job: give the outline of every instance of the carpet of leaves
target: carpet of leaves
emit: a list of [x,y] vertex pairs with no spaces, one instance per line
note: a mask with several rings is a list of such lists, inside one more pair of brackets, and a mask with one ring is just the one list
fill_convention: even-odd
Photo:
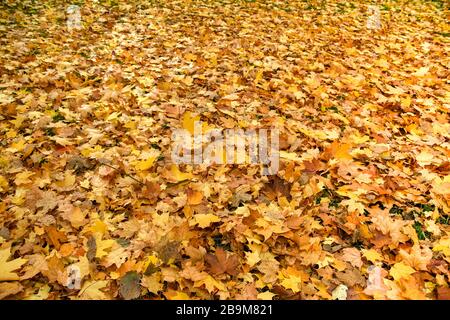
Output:
[[[66,1],[4,1],[0,5],[0,298],[9,299],[449,299],[450,229],[450,95],[448,2],[435,0],[391,1],[171,1],[73,1],[81,7],[83,29],[69,31],[66,26]],[[256,165],[175,165],[171,160],[172,130],[189,126],[192,119],[199,119],[211,127],[245,129],[275,127],[280,129],[280,169],[276,175],[262,177]],[[379,5],[381,30],[367,30],[368,5]]]

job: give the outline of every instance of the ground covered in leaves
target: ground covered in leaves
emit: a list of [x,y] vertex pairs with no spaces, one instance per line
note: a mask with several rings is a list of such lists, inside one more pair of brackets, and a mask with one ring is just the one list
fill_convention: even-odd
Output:
[[[83,29],[70,31],[66,26],[66,1],[4,1],[0,5],[0,298],[37,299],[449,299],[450,229],[450,124],[449,45],[448,4],[444,1],[142,1],[75,1],[81,8]],[[262,177],[258,165],[175,165],[171,159],[171,133],[178,128],[189,128],[196,118],[213,128],[280,128],[280,169],[276,175]],[[367,30],[368,5],[380,8],[381,30]]]

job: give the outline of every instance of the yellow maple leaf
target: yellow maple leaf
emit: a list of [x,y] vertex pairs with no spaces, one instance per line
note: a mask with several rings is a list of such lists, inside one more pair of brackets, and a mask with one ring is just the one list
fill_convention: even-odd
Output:
[[190,298],[186,293],[178,291],[170,291],[164,294],[168,300],[190,300]]
[[19,280],[19,276],[14,272],[12,271],[19,269],[22,265],[28,261],[29,260],[20,258],[9,261],[10,262],[7,261],[10,255],[10,248],[0,249],[0,281],[8,281]]
[[361,144],[366,142],[370,140],[370,137],[366,135],[361,136],[358,132],[357,134],[352,135],[352,137],[350,137],[351,141],[355,144]]
[[125,262],[128,255],[125,249],[126,248],[121,247],[118,243],[114,243],[114,246],[108,254],[104,262],[104,266],[108,267],[114,264],[115,264],[117,268],[121,268],[119,267]]
[[26,188],[22,188],[18,187],[20,188],[16,188],[15,193],[11,200],[12,203],[19,206],[23,204],[25,200],[25,197],[28,192],[28,189]]
[[248,246],[251,251],[252,252],[245,252],[246,257],[247,261],[247,264],[252,267],[252,266],[256,265],[260,260],[261,262],[261,256],[260,258],[262,247],[261,249],[261,245],[255,244],[249,244]]
[[373,262],[373,263],[377,261],[377,260],[380,261],[382,260],[382,257],[378,252],[373,249],[368,249],[370,250],[364,249],[362,250],[363,254],[363,258],[364,256],[368,261]]
[[183,115],[182,124],[183,128],[187,130],[192,134],[194,134],[195,122],[200,121],[200,116],[193,116],[191,112],[185,112]]
[[342,160],[351,160],[352,158],[352,156],[350,154],[350,150],[352,146],[351,144],[338,144],[337,150],[336,151],[334,155],[334,158]]
[[221,219],[217,216],[213,214],[196,214],[193,218],[190,223],[191,226],[198,224],[200,228],[205,228],[211,225],[212,223],[221,221],[219,220]]
[[17,135],[17,131],[13,130],[9,130],[8,132],[7,130],[6,137],[6,138],[11,139],[11,138],[15,138]]
[[259,83],[263,76],[264,69],[259,69],[255,76],[254,84],[255,82],[255,84]]
[[10,147],[6,149],[6,150],[10,152],[15,153],[24,149],[26,145],[26,141],[23,139],[20,140],[16,142],[12,143]]
[[404,108],[408,108],[411,104],[412,101],[411,96],[408,95],[404,98],[399,99],[401,100],[401,106]]
[[448,257],[450,256],[450,238],[445,238],[447,239],[440,239],[440,241],[435,245],[434,246],[432,250],[435,251],[442,251],[443,254]]
[[151,168],[155,162],[156,159],[160,156],[160,152],[159,151],[155,149],[151,149],[151,151],[142,154],[141,156],[145,159],[134,163],[136,169],[142,171],[143,171],[147,170]]
[[325,299],[330,299],[333,297],[328,293],[327,288],[328,287],[319,280],[320,279],[313,278],[311,279],[313,284],[315,288],[318,290],[316,294],[320,297],[324,298]]
[[261,300],[272,300],[272,298],[277,294],[272,293],[269,291],[264,291],[266,292],[262,292],[257,295],[257,298]]
[[75,175],[71,174],[70,172],[66,172],[66,173],[63,180],[57,181],[54,183],[57,187],[67,189],[65,188],[70,188],[75,184],[76,180],[76,179]]
[[152,167],[156,159],[156,157],[150,157],[145,160],[142,160],[135,163],[135,168],[138,170],[142,171],[147,170]]
[[294,152],[290,152],[282,151],[283,150],[279,151],[279,156],[280,158],[292,161],[296,161],[301,162],[303,159],[297,156],[298,155]]
[[116,241],[111,239],[105,240],[101,240],[100,236],[99,238],[98,236],[96,239],[96,256],[97,258],[101,258],[107,255],[108,253],[106,250],[110,249],[113,245],[115,242]]
[[102,234],[106,233],[108,228],[106,224],[102,221],[101,220],[97,220],[89,227],[89,231],[90,231],[95,234],[96,233]]
[[381,58],[377,60],[376,60],[374,64],[377,66],[381,67],[385,69],[387,69],[391,66],[390,65],[386,59],[382,58]]
[[192,179],[193,177],[192,173],[184,173],[179,170],[178,166],[174,164],[174,165],[171,166],[170,171],[166,172],[168,173],[168,178],[176,182],[180,182],[186,180]]
[[401,279],[402,278],[406,278],[408,277],[415,272],[416,272],[413,268],[407,265],[402,262],[401,262],[394,264],[394,265],[390,270],[389,272],[392,277],[397,281]]
[[213,292],[217,289],[221,291],[226,291],[227,289],[225,285],[221,282],[216,280],[212,277],[209,275],[203,279],[200,280],[195,282],[194,285],[196,287],[200,287],[198,286],[204,285],[208,292]]
[[13,182],[17,185],[24,185],[32,182],[31,178],[30,180],[29,178],[33,176],[35,174],[32,172],[28,171],[24,171],[19,173],[15,176],[15,181]]
[[298,130],[307,136],[314,139],[325,140],[334,140],[338,139],[340,135],[339,131],[335,129],[329,130],[317,130],[311,129],[307,127],[299,126]]
[[287,289],[291,289],[294,293],[300,292],[300,286],[302,282],[302,277],[300,276],[289,274],[288,277],[283,279],[280,284]]
[[187,203],[190,205],[197,205],[201,203],[203,198],[203,194],[199,191],[188,189],[187,194]]
[[161,282],[161,276],[159,273],[155,273],[149,276],[144,276],[141,281],[142,286],[143,286],[148,289],[148,291],[154,294],[158,294],[158,292],[163,290],[163,285]]
[[117,120],[121,114],[120,112],[114,112],[109,115],[108,116],[106,119],[106,121],[110,121]]
[[[189,131],[192,136],[195,133],[199,134],[207,132],[213,129],[213,127],[209,126],[207,122],[203,122],[200,120],[200,116],[196,115],[194,115],[190,112],[188,111],[183,114],[182,123],[182,127],[188,131]],[[197,124],[197,128],[195,126],[197,121],[200,124]],[[201,132],[195,132],[195,129],[196,129]]]
[[448,175],[442,179],[440,177],[436,177],[434,180],[432,184],[433,188],[432,191],[438,194],[445,195],[450,195],[450,175]]
[[27,118],[26,116],[22,115],[18,115],[16,118],[16,119],[10,121],[17,129],[21,127],[23,123]]
[[341,204],[345,206],[348,206],[348,211],[350,212],[354,212],[356,211],[362,214],[364,213],[365,206],[361,203],[360,202],[355,200],[356,199],[346,199],[342,201]]
[[82,289],[80,291],[79,295],[80,299],[85,300],[107,300],[108,298],[105,293],[100,290],[101,289],[105,288],[108,284],[109,280],[103,280],[99,281],[88,281],[84,284]]
[[155,255],[151,255],[147,257],[143,264],[142,269],[145,271],[148,267],[151,264],[155,266],[157,266],[161,264],[161,260],[157,257]]

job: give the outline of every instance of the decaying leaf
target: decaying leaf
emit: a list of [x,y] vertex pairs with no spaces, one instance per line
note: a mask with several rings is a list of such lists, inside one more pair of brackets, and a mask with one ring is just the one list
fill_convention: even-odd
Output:
[[133,271],[126,273],[120,280],[120,286],[119,290],[120,294],[125,300],[129,300],[138,298],[139,297],[141,292],[140,281],[140,277],[138,273]]

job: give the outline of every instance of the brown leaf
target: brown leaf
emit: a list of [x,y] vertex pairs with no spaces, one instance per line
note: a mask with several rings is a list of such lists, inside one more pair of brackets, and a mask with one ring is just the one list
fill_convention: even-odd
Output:
[[8,296],[16,294],[22,291],[23,290],[23,286],[18,282],[4,282],[0,283],[0,300],[3,299]]
[[210,271],[214,274],[219,275],[224,273],[228,273],[230,275],[237,275],[239,271],[238,266],[239,268],[239,260],[236,254],[232,254],[228,255],[222,248],[217,248],[215,254],[206,254],[205,259],[210,266]]
[[139,297],[141,292],[140,281],[140,277],[138,273],[134,271],[129,271],[120,279],[119,292],[122,297],[126,300],[130,300],[135,299]]
[[67,241],[67,238],[63,232],[59,231],[54,227],[52,226],[48,226],[50,227],[45,227],[46,232],[50,242],[52,243],[57,250],[59,250],[61,245],[61,242],[63,242]]
[[437,290],[437,296],[438,300],[450,300],[450,288],[446,287],[439,287]]

